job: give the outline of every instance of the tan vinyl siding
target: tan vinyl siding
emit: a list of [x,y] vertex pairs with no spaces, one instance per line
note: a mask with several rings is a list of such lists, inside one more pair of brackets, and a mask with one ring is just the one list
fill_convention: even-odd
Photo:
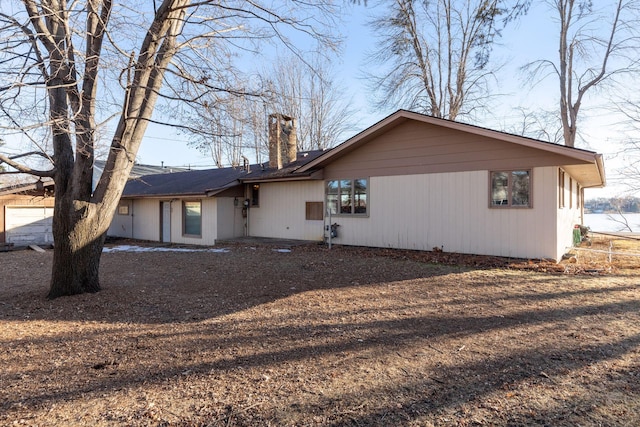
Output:
[[[120,202],[129,204],[129,215],[121,215],[115,214],[107,234],[110,236],[131,238],[143,240],[160,241],[160,199],[127,199]],[[172,210],[176,210],[176,202],[172,202]]]
[[[556,206],[557,222],[556,232],[558,237],[556,250],[559,258],[573,245],[573,229],[576,224],[581,224],[581,206],[577,203],[569,203],[570,200],[577,200],[577,195],[578,187],[572,177],[565,171],[557,170],[557,185],[555,186],[556,192],[556,199],[558,199],[559,192],[564,191],[564,195],[565,203],[564,207]],[[564,185],[560,185],[560,176],[564,175]]]
[[[172,202],[171,227],[171,242],[176,243],[200,245],[214,245],[217,237],[217,198],[187,198]],[[182,200],[187,201],[201,201],[201,236],[195,236],[183,235]]]
[[[529,169],[533,167],[561,165],[569,160],[564,156],[507,142],[492,139],[482,136],[414,121],[408,121],[373,139],[363,146],[326,166],[324,175],[325,179],[335,179],[347,176],[351,177],[386,176],[467,171]],[[577,162],[574,158],[571,163]]]
[[368,218],[340,217],[337,221],[341,226],[335,243],[367,246],[430,250],[436,247],[452,252],[518,257],[556,258],[555,215],[555,195],[547,196],[544,189],[555,182],[555,168],[533,168],[534,209],[490,209],[487,205],[488,189],[488,171],[480,171],[404,176],[374,177],[370,178],[370,213]]
[[297,181],[297,182],[269,183],[262,183],[260,187],[260,208],[249,208],[249,235],[259,237],[271,237],[308,240],[323,240],[323,220],[306,220],[306,202],[310,201],[315,202],[324,200],[324,181]]
[[[242,217],[233,204],[234,198],[224,197],[226,198],[188,198],[183,200],[192,201],[201,201],[202,229],[202,236],[183,236],[182,206],[183,199],[171,199],[171,243],[179,243],[201,245],[214,245],[217,238],[218,228],[221,224],[224,231],[225,238],[237,237],[242,236]],[[145,199],[128,200],[130,207],[130,215],[115,215],[108,232],[109,236],[128,237],[143,240],[160,241],[161,202],[170,200],[162,199]],[[224,218],[218,219],[218,208]],[[218,200],[222,200],[221,206],[218,206]],[[233,228],[234,220],[237,224]]]
[[118,207],[127,205],[128,209],[128,214],[125,215],[119,214],[117,209],[113,218],[108,231],[108,235],[114,237],[133,238],[133,222],[135,217],[133,209],[134,201],[132,200],[121,200]]
[[[133,205],[133,238],[144,240],[159,241],[160,239],[160,200],[156,199],[135,199]],[[175,208],[175,202],[172,207]]]
[[[244,221],[242,217],[242,197],[235,198],[231,197],[216,197],[218,213],[217,218],[217,239],[226,239],[238,237],[242,237],[244,232]],[[237,205],[234,204],[234,200],[237,200]]]

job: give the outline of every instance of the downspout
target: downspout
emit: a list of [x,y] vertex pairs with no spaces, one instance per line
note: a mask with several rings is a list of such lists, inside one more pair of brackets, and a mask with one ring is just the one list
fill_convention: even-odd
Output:
[[246,233],[247,233],[246,237],[250,237],[250,201],[247,197],[247,199],[245,199],[246,207],[245,205],[246,211]]
[[584,194],[585,194],[584,189],[590,187],[584,187],[577,181],[576,180],[576,185],[578,186],[576,194],[579,201],[580,201],[579,210],[579,224],[584,226],[584,207],[585,203]]
[[331,223],[332,219],[331,210],[329,207],[328,212],[328,218],[329,220],[327,228],[328,230],[328,248],[331,249],[332,247],[332,236]]
[[250,196],[249,185],[245,185],[245,191],[243,203],[243,208],[246,212],[246,216],[244,217],[245,225],[244,229],[245,237],[249,237],[250,235],[250,200]]

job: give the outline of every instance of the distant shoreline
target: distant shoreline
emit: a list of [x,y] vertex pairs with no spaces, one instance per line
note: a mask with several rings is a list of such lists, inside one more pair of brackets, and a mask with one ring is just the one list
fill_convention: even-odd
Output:
[[[601,213],[589,213],[585,212],[584,217],[584,225],[589,227],[593,231],[610,232],[640,232],[640,213],[627,213],[619,214],[618,212],[612,213],[603,212]],[[631,229],[631,231],[625,226],[625,220]]]

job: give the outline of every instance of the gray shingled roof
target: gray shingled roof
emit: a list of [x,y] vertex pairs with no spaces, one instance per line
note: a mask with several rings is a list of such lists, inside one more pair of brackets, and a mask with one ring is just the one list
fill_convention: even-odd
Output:
[[191,195],[200,195],[204,196],[207,192],[230,187],[239,184],[239,179],[248,173],[240,168],[222,168],[220,169],[198,170],[181,172],[147,175],[132,179],[126,184],[123,195],[127,197],[140,196],[168,196]]
[[[141,176],[164,173],[171,173],[190,170],[186,168],[168,167],[141,164],[135,163],[130,173],[130,178],[135,178]],[[106,165],[106,161],[102,160],[94,160],[94,175],[95,182],[97,182],[104,169]]]
[[322,154],[322,150],[299,153],[296,161],[291,163],[282,169],[269,168],[259,164],[250,165],[248,171],[241,167],[233,167],[202,170],[198,170],[148,175],[129,180],[124,189],[123,197],[155,197],[178,196],[205,196],[240,184],[245,180],[266,180],[271,178],[294,177],[296,169]]

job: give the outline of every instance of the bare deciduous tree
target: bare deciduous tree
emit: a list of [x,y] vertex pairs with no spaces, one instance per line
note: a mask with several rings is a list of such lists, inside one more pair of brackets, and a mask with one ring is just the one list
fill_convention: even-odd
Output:
[[548,111],[533,111],[523,108],[517,109],[521,116],[521,121],[513,123],[507,131],[511,133],[554,143],[561,143],[562,139],[562,129],[558,122],[557,113]]
[[640,103],[632,100],[627,100],[616,104],[615,110],[624,116],[628,125],[628,135],[624,141],[621,151],[617,154],[622,158],[622,165],[617,172],[621,182],[626,188],[626,192],[630,194],[638,194],[640,187]]
[[558,60],[543,59],[529,64],[525,67],[530,71],[532,79],[542,79],[550,73],[557,77],[559,86],[559,109],[563,132],[564,145],[574,147],[577,135],[579,113],[585,99],[585,95],[608,82],[613,82],[617,76],[638,71],[638,52],[640,45],[637,16],[639,4],[634,0],[616,0],[612,2],[600,2],[596,5],[590,0],[552,0],[548,2],[556,17],[558,24]]
[[276,112],[295,118],[297,122],[297,135],[298,151],[325,149],[336,145],[350,128],[354,113],[349,107],[349,100],[342,96],[343,92],[330,73],[328,62],[315,55],[311,61],[305,61],[295,55],[283,60],[276,59],[271,67],[259,71],[259,78],[235,83],[236,88],[249,88],[219,95],[206,102],[192,105],[183,110],[180,116],[185,132],[189,132],[192,143],[204,153],[210,154],[217,167],[239,164],[242,156],[253,156],[258,164],[268,151],[267,122],[269,114]]
[[485,85],[488,77],[493,74],[489,65],[489,58],[495,38],[499,36],[501,26],[526,10],[530,1],[474,0],[438,0],[432,1],[394,0],[387,13],[373,22],[373,28],[380,35],[381,45],[371,59],[373,63],[385,66],[381,75],[371,75],[374,88],[379,88],[382,96],[380,106],[391,106],[414,109],[438,117],[454,120],[460,115],[470,114],[475,108],[481,107],[488,94]]
[[[203,103],[208,94],[232,91],[219,76],[224,75],[227,63],[219,54],[221,47],[244,40],[261,40],[274,39],[293,48],[287,36],[292,28],[300,35],[324,42],[332,41],[313,26],[331,16],[332,6],[328,0],[311,5],[307,2],[294,0],[277,3],[268,2],[167,0],[119,5],[112,0],[89,0],[69,3],[65,0],[4,0],[0,17],[0,47],[3,59],[0,63],[0,125],[32,138],[39,147],[30,154],[46,159],[48,167],[35,168],[23,163],[24,157],[0,155],[1,162],[19,171],[41,177],[52,177],[55,183],[55,204],[53,224],[55,246],[49,297],[99,291],[100,287],[98,272],[104,239],[148,124],[154,121],[153,112],[158,101]],[[98,121],[114,115],[118,120],[111,142],[106,166],[94,190],[92,180]],[[35,137],[34,131],[43,127],[50,130],[50,144]],[[101,104],[104,98],[119,102]]]
[[264,72],[264,78],[270,81],[267,107],[274,111],[280,111],[299,120],[297,126],[298,131],[297,142],[299,151],[305,151],[329,148],[337,144],[344,135],[346,131],[350,130],[354,113],[349,107],[349,100],[343,97],[343,92],[331,71],[328,62],[316,54],[309,62],[305,62],[295,57],[277,61],[271,69]]

